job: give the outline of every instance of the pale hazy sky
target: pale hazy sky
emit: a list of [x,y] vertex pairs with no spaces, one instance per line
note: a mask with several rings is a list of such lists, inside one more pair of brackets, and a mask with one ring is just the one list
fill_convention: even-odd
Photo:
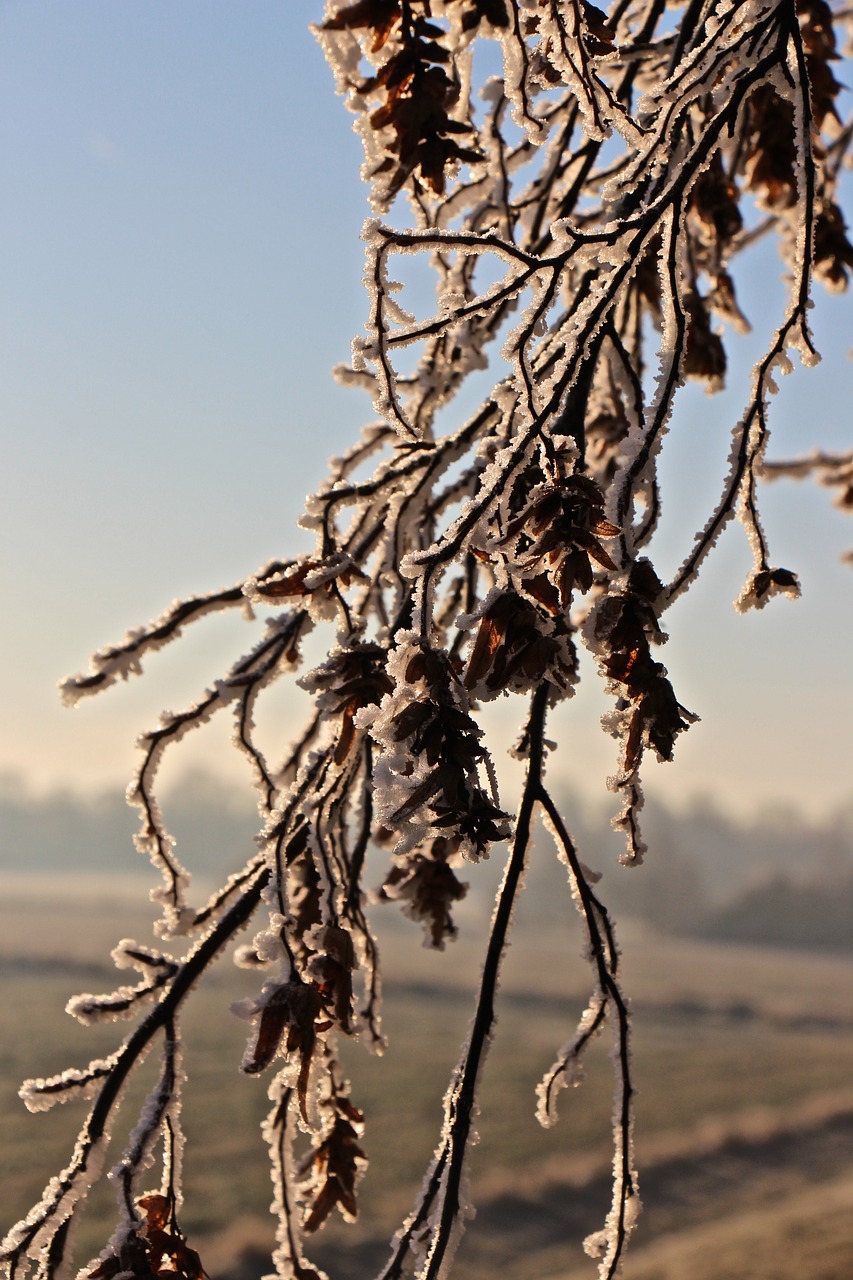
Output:
[[[359,230],[368,211],[358,177],[359,145],[307,25],[322,15],[320,0],[149,0],[131,5],[105,0],[1,0],[0,7],[0,230],[4,282],[0,298],[3,574],[0,771],[14,771],[35,788],[124,786],[133,764],[133,737],[166,705],[174,709],[195,696],[241,651],[240,622],[210,623],[149,664],[149,675],[70,712],[60,710],[54,681],[85,666],[88,652],[161,611],[173,596],[221,586],[305,545],[294,525],[305,492],[322,480],[325,458],[345,446],[372,411],[364,395],[335,387],[327,370],[344,359],[366,315]],[[791,802],[821,813],[853,797],[853,682],[850,677],[853,571],[837,561],[853,532],[822,491],[781,483],[766,494],[764,510],[777,561],[802,574],[803,601],[776,600],[762,614],[740,618],[731,607],[750,561],[739,526],[729,530],[703,580],[669,618],[674,635],[663,656],[680,699],[704,718],[679,743],[675,764],[647,769],[649,788],[673,800],[711,792],[736,809]],[[849,445],[853,392],[851,299],[819,297],[814,324],[825,364],[784,381],[773,412],[775,456]],[[691,391],[676,423],[664,475],[690,476],[689,493],[665,495],[660,558],[670,570],[682,558],[722,482],[730,426],[747,397],[748,339],[725,397]],[[599,791],[612,763],[612,744],[595,726],[596,699],[584,693],[567,721],[561,766],[577,788]],[[770,246],[759,250],[742,299],[761,340],[780,291],[781,264]],[[182,765],[218,766],[229,727],[188,742]],[[290,724],[290,705],[279,699],[270,734]]]

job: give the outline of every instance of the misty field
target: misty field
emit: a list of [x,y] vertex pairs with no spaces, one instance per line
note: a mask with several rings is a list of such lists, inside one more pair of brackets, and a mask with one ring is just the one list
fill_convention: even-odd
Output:
[[[636,1011],[637,1141],[645,1211],[624,1273],[631,1280],[789,1280],[843,1280],[853,1268],[853,960],[662,938],[637,925],[621,929],[629,985]],[[564,929],[521,915],[501,994],[499,1033],[488,1062],[471,1188],[479,1210],[459,1253],[461,1276],[482,1280],[498,1271],[508,1280],[592,1277],[596,1271],[580,1250],[583,1236],[601,1220],[608,1204],[611,1091],[606,1041],[599,1042],[582,1088],[561,1094],[559,1124],[545,1132],[534,1122],[534,1089],[583,1007],[587,976],[570,913]],[[47,1075],[111,1050],[122,1032],[116,1024],[84,1030],[62,1012],[70,994],[109,990],[128,978],[112,970],[108,952],[122,936],[147,937],[152,912],[119,879],[53,881],[7,877],[2,905],[0,1038],[1,1188],[7,1227],[38,1197],[45,1180],[66,1162],[81,1115],[74,1104],[30,1117],[15,1094],[24,1076]],[[459,942],[438,955],[421,949],[417,930],[388,907],[374,913],[386,957],[385,1024],[390,1048],[377,1060],[355,1045],[345,1054],[356,1104],[365,1111],[371,1165],[363,1183],[361,1218],[354,1228],[333,1224],[309,1245],[309,1252],[340,1276],[367,1275],[384,1257],[386,1238],[409,1205],[437,1136],[442,1092],[471,1014],[483,904],[464,912]],[[185,1020],[190,1048],[185,1123],[190,1138],[183,1226],[211,1276],[260,1276],[272,1234],[265,1155],[257,1128],[266,1109],[266,1082],[237,1073],[247,1029],[227,1008],[257,988],[258,976],[238,971],[226,960],[190,1001]],[[77,1243],[80,1262],[100,1249],[111,1228],[111,1191],[103,1187],[94,1195]],[[140,1079],[122,1107],[128,1123],[145,1090]]]

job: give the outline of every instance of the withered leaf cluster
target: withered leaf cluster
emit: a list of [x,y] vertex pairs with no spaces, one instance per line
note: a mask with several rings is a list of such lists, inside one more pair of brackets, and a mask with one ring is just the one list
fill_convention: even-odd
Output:
[[385,669],[387,649],[374,643],[353,646],[333,654],[322,667],[316,669],[302,682],[305,687],[321,695],[321,702],[328,715],[340,717],[340,729],[335,754],[335,763],[340,765],[346,760],[356,739],[355,717],[362,709],[379,704],[384,696],[392,692],[393,684]]
[[800,595],[801,589],[797,576],[786,568],[764,568],[755,573],[747,583],[738,602],[740,609],[747,607],[762,608],[775,595],[780,594],[795,598]]
[[458,674],[442,652],[421,646],[409,660],[405,673],[406,684],[420,695],[409,699],[394,715],[391,736],[413,760],[424,760],[426,775],[409,790],[404,801],[390,812],[390,820],[395,829],[417,819],[446,838],[451,848],[463,850],[467,856],[475,859],[488,854],[490,846],[507,835],[507,814],[498,807],[480,783],[480,765],[487,753],[481,744],[482,730],[452,695],[459,682]]
[[[344,7],[322,24],[325,31],[368,30],[370,53],[382,55],[375,73],[355,86],[360,97],[369,100],[379,98],[381,104],[370,111],[370,127],[383,138],[384,157],[374,168],[372,176],[386,175],[388,196],[395,196],[411,176],[434,194],[444,194],[447,170],[463,162],[476,163],[485,159],[480,151],[459,141],[475,132],[472,123],[453,114],[460,95],[460,83],[450,67],[451,54],[442,42],[446,30],[431,21],[430,0],[363,0]],[[506,26],[506,8],[496,0],[488,4],[468,3],[461,18],[468,31],[485,18]]]
[[363,1128],[363,1116],[344,1093],[336,1089],[327,1106],[332,1118],[326,1121],[325,1135],[304,1160],[299,1168],[300,1194],[308,1209],[302,1227],[308,1234],[317,1231],[336,1207],[346,1220],[353,1221],[358,1215],[356,1185],[367,1163],[367,1158],[359,1143]]
[[[464,676],[464,685],[478,697],[493,697],[501,693],[530,691],[545,679],[563,694],[577,678],[577,658],[572,629],[563,612],[547,609],[544,618],[542,609],[513,590],[497,592],[482,612]],[[541,585],[534,577],[531,594],[542,594]],[[567,575],[560,575],[563,583]]]
[[456,843],[444,837],[436,837],[405,855],[392,865],[379,891],[380,901],[401,903],[404,914],[424,926],[427,941],[434,949],[443,949],[446,941],[454,939],[458,932],[452,916],[453,905],[465,898],[469,886],[458,878],[450,862],[456,851]]
[[307,1096],[311,1070],[317,1043],[318,1033],[329,1029],[331,1023],[322,1017],[322,994],[316,986],[296,978],[268,992],[259,1011],[257,1032],[244,1059],[243,1070],[248,1074],[256,1074],[267,1069],[281,1051],[292,1061],[299,1061],[298,1098],[303,1117],[307,1119]]
[[612,592],[599,602],[594,617],[596,635],[602,646],[602,669],[615,686],[627,710],[627,730],[623,737],[622,771],[626,776],[635,773],[641,761],[644,746],[651,746],[662,760],[672,760],[676,737],[696,718],[677,701],[664,666],[652,657],[651,646],[665,640],[656,612],[664,589],[649,561],[641,559],[635,563],[624,589]]
[[582,474],[574,474],[556,483],[545,483],[534,488],[522,511],[510,521],[505,535],[497,540],[498,545],[510,551],[512,568],[524,591],[540,603],[554,617],[565,615],[571,604],[575,591],[586,593],[593,584],[594,564],[608,570],[616,567],[600,540],[618,536],[620,529],[604,518],[604,495],[596,482]]
[[797,151],[793,104],[781,96],[770,84],[759,86],[748,99],[748,118],[742,160],[747,188],[756,193],[764,206],[773,211],[789,208],[796,204],[798,188],[796,171]]
[[135,1205],[145,1214],[145,1220],[138,1229],[129,1232],[117,1252],[104,1258],[87,1274],[94,1280],[115,1280],[119,1276],[129,1276],[136,1280],[207,1280],[207,1274],[202,1267],[198,1253],[189,1247],[177,1224],[173,1198],[160,1193],[150,1193],[139,1198]]

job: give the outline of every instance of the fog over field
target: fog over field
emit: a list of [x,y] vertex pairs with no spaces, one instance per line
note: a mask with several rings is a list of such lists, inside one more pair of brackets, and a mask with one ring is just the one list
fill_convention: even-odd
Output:
[[[666,935],[643,920],[622,918],[620,935],[636,1026],[637,1136],[644,1210],[625,1280],[736,1280],[744,1256],[755,1262],[749,1280],[843,1280],[853,1266],[853,1236],[848,1209],[853,1183],[853,957]],[[583,1085],[562,1095],[558,1125],[543,1131],[534,1120],[534,1088],[588,997],[589,969],[579,955],[580,931],[565,884],[557,886],[546,858],[536,858],[518,917],[498,1004],[499,1026],[485,1072],[480,1141],[472,1159],[472,1193],[479,1210],[459,1255],[466,1280],[488,1280],[498,1270],[510,1280],[579,1280],[594,1273],[580,1242],[608,1200],[612,1090],[606,1037],[594,1046]],[[111,1023],[82,1028],[62,1012],[71,993],[111,990],[119,980],[108,954],[120,936],[149,940],[153,910],[145,898],[151,877],[108,875],[93,864],[86,870],[4,874],[0,919],[0,1190],[8,1225],[37,1198],[47,1177],[65,1163],[84,1111],[73,1104],[39,1116],[28,1115],[15,1095],[22,1078],[78,1066],[115,1048],[123,1029]],[[469,1021],[488,914],[486,894],[478,891],[460,906],[458,939],[442,953],[423,949],[419,930],[392,904],[371,909],[384,960],[386,1053],[377,1060],[357,1044],[343,1046],[355,1103],[365,1112],[368,1167],[359,1220],[352,1228],[333,1221],[308,1248],[333,1275],[368,1276],[383,1262],[389,1230],[408,1209],[437,1136],[444,1085]],[[213,1280],[257,1280],[268,1267],[272,1230],[267,1163],[257,1127],[267,1109],[266,1080],[238,1073],[248,1028],[228,1008],[257,989],[261,975],[236,969],[226,957],[189,1000],[184,1021],[189,1046],[184,1121],[189,1136],[186,1201],[180,1221]],[[78,1263],[100,1250],[114,1223],[114,1191],[100,1185],[79,1231]],[[155,1053],[131,1089],[118,1119],[117,1144],[151,1084]],[[496,850],[490,863],[469,872],[495,881],[501,858]]]
[[[586,861],[605,874],[601,893],[617,914],[642,919],[666,932],[825,950],[853,948],[853,802],[819,822],[805,818],[794,807],[766,812],[750,822],[736,820],[710,801],[696,800],[683,812],[674,812],[658,801],[644,815],[652,850],[642,871],[626,871],[616,864],[620,840],[610,832],[607,810],[602,806],[591,807],[567,793],[563,804]],[[13,777],[0,778],[0,873],[97,873],[110,875],[147,874],[149,864],[132,847],[137,817],[116,790],[88,799],[67,791],[36,797]],[[225,787],[203,772],[195,772],[164,797],[164,811],[183,863],[205,883],[239,868],[253,850],[258,824],[251,793]],[[535,893],[537,913],[552,914],[565,877],[542,837],[538,846],[549,869]],[[465,869],[473,903],[488,911],[500,857],[494,857],[491,866]]]
[[[746,824],[699,800],[678,814],[657,803],[647,813],[653,853],[640,871],[619,868],[605,813],[567,794],[561,797],[586,861],[602,871],[601,894],[614,908],[635,1017],[638,1142],[644,1210],[625,1280],[736,1280],[748,1256],[753,1280],[840,1280],[853,1270],[853,954],[853,805],[816,824],[793,811],[768,813]],[[122,935],[150,942],[154,909],[146,898],[157,877],[131,843],[136,817],[117,793],[86,800],[69,792],[37,797],[8,777],[0,787],[0,1190],[9,1224],[37,1198],[47,1177],[67,1160],[82,1113],[72,1106],[30,1117],[15,1095],[25,1076],[46,1075],[113,1051],[120,1033],[114,1024],[82,1028],[62,1012],[72,993],[110,990],[119,982],[108,953]],[[564,1095],[556,1128],[544,1131],[533,1120],[535,1086],[586,1001],[589,978],[564,871],[539,832],[500,995],[498,1035],[486,1068],[481,1141],[472,1155],[472,1191],[479,1210],[459,1254],[466,1280],[576,1280],[593,1274],[580,1242],[608,1199],[612,1089],[605,1041],[595,1045],[583,1086]],[[346,1044],[354,1101],[365,1112],[368,1166],[356,1225],[331,1222],[309,1249],[330,1274],[369,1275],[383,1263],[388,1234],[407,1211],[437,1135],[446,1076],[466,1032],[502,852],[487,862],[462,868],[471,890],[456,911],[460,937],[442,953],[423,949],[419,929],[391,902],[369,908],[384,960],[384,1024],[390,1046],[379,1060]],[[260,979],[223,960],[190,1000],[186,1013],[189,1082],[184,1117],[191,1140],[183,1223],[212,1280],[260,1280],[272,1241],[267,1164],[258,1129],[268,1105],[265,1081],[238,1075],[247,1027],[228,1012],[232,1002],[253,994]],[[197,772],[166,795],[164,807],[180,853],[198,883],[198,893],[250,855],[257,821],[250,798]],[[78,1263],[100,1250],[114,1223],[113,1191],[103,1184],[95,1188],[80,1232]],[[150,1062],[128,1094],[119,1123],[130,1124],[152,1075]],[[381,883],[383,853],[374,850],[371,884]]]

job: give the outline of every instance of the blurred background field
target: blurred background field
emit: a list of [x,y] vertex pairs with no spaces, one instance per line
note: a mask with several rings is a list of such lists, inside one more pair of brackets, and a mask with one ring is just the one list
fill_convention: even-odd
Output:
[[[637,1144],[645,1209],[625,1272],[629,1280],[846,1279],[853,1271],[853,952],[840,946],[759,945],[705,936],[701,919],[679,934],[639,901],[619,914],[626,980],[636,1011]],[[560,1123],[546,1132],[534,1121],[535,1086],[574,1026],[585,1001],[589,980],[570,896],[544,839],[538,844],[500,995],[498,1036],[486,1066],[478,1144],[472,1158],[472,1196],[478,1210],[457,1259],[462,1280],[593,1277],[596,1268],[582,1253],[583,1236],[600,1225],[609,1201],[611,1083],[606,1039],[595,1046],[582,1087],[560,1095]],[[8,1227],[38,1198],[45,1181],[67,1161],[82,1114],[75,1103],[31,1117],[15,1095],[22,1079],[79,1065],[116,1047],[122,1024],[83,1029],[62,1011],[72,993],[110,990],[129,978],[114,971],[108,954],[120,937],[150,938],[149,879],[95,866],[73,873],[42,862],[34,873],[3,872],[0,947],[3,984],[0,1008],[0,1191]],[[373,1059],[358,1044],[345,1047],[355,1103],[365,1111],[370,1166],[362,1185],[361,1216],[351,1228],[336,1222],[309,1243],[309,1254],[339,1276],[367,1276],[384,1261],[387,1240],[413,1199],[438,1134],[442,1092],[468,1025],[492,890],[501,870],[499,856],[467,873],[478,884],[459,911],[460,938],[442,954],[422,949],[419,930],[390,906],[372,909],[385,960],[385,1056]],[[267,1270],[272,1234],[265,1149],[257,1129],[267,1108],[266,1082],[238,1074],[247,1028],[228,1007],[256,990],[260,980],[224,960],[187,1004],[187,1197],[181,1223],[211,1276],[250,1280]],[[95,1192],[78,1238],[78,1262],[96,1254],[110,1233],[114,1213],[109,1186]],[[731,877],[728,917],[762,887],[760,858],[748,883]],[[142,1100],[146,1080],[139,1078],[123,1104],[119,1138]],[[698,878],[670,841],[671,885]],[[826,856],[824,878],[846,876],[846,852],[838,847]],[[640,888],[653,867],[634,875],[607,870],[603,894],[621,877]],[[140,1076],[154,1071],[154,1054]]]

